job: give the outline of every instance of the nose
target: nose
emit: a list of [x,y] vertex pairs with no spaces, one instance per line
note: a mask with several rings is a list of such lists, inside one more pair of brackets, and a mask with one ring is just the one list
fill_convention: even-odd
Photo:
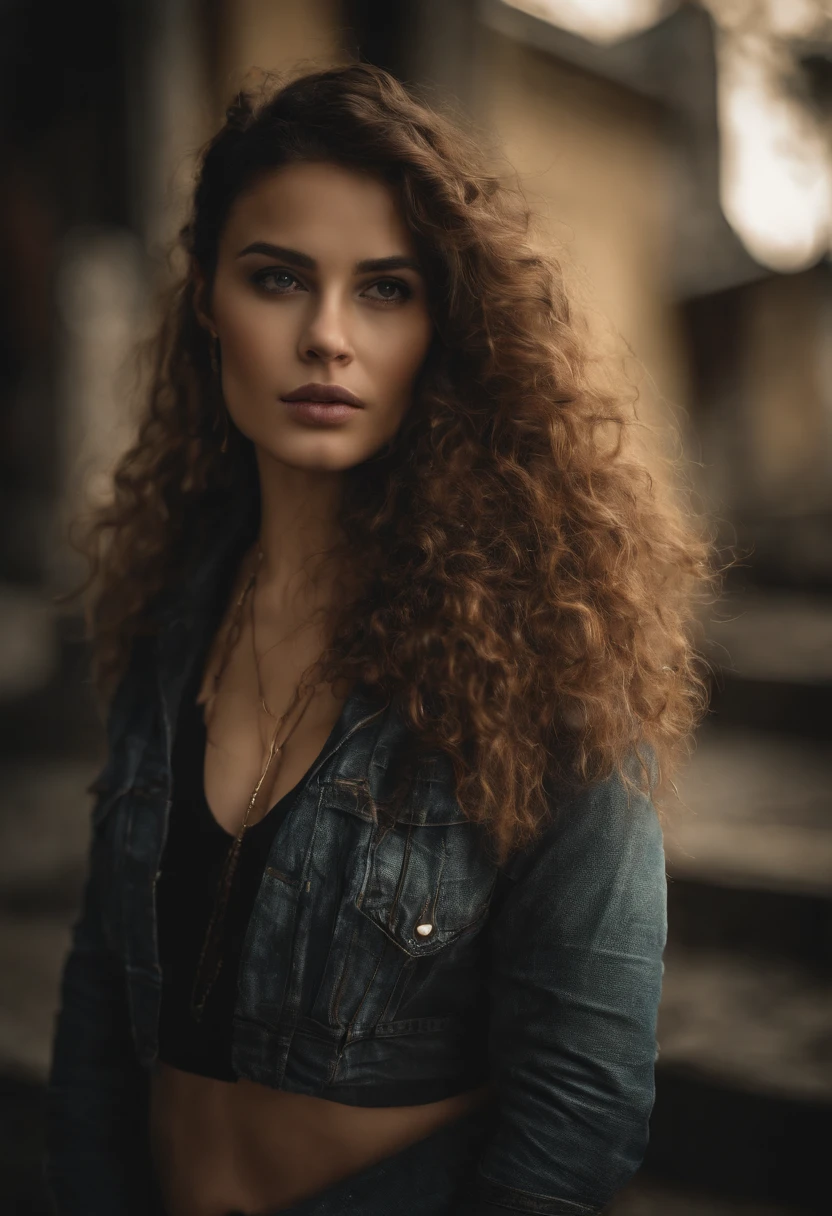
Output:
[[343,365],[351,361],[353,354],[352,346],[348,332],[348,321],[343,305],[333,298],[325,299],[322,295],[315,303],[301,334],[299,344],[299,354],[303,362],[336,362]]

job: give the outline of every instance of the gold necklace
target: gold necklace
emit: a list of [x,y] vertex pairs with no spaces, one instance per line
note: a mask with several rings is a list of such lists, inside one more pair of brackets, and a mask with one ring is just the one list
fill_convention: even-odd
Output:
[[[302,676],[288,710],[276,721],[269,745],[265,766],[250,797],[241,825],[228,850],[216,892],[214,906],[206,932],[196,970],[191,997],[191,1012],[196,1020],[200,1020],[209,994],[221,970],[223,955],[222,927],[244,837],[249,825],[250,815],[275,755],[280,754],[302,718],[317,684],[309,685],[310,693],[302,710],[281,743],[277,745],[277,737],[290,712],[297,705],[304,682]],[[246,601],[250,596],[252,639],[260,702],[267,714],[274,720],[275,716],[266,704],[254,635],[254,592],[263,552],[258,544],[254,567],[236,603],[234,616],[226,635],[221,661],[206,708],[212,707],[231,653],[240,637],[243,613]]]

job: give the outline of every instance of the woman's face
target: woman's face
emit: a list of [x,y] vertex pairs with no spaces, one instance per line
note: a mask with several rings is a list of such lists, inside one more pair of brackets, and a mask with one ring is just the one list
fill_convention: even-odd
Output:
[[[391,188],[373,176],[329,163],[299,163],[269,172],[236,199],[222,233],[208,318],[220,341],[223,395],[231,417],[240,430],[271,457],[296,468],[344,470],[368,458],[395,434],[412,400],[415,378],[427,354],[432,334],[425,281],[418,265],[414,245]],[[325,415],[302,403],[317,394],[322,386],[344,390],[363,406]],[[300,403],[291,406],[284,398],[300,389]]]

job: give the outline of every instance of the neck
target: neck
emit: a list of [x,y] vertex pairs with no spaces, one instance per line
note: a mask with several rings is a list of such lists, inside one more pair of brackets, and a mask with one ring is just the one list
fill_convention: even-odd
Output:
[[341,539],[338,517],[343,475],[338,471],[296,469],[281,463],[259,448],[257,452],[261,500],[261,519],[259,541],[263,554],[258,577],[258,597],[276,611],[303,614],[327,602],[337,573],[333,562],[326,559],[327,551]]

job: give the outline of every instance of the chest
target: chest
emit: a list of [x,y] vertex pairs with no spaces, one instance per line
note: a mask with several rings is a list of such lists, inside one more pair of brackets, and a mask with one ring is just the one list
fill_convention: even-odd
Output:
[[206,726],[202,777],[206,801],[216,821],[229,833],[236,834],[248,810],[248,823],[260,822],[278,802],[300,782],[321,753],[341,715],[351,687],[320,684],[298,697],[298,687],[323,650],[323,638],[317,631],[307,630],[303,638],[274,643],[260,656],[245,631],[226,661],[219,683],[214,682],[222,664],[223,635],[218,631],[186,695],[195,697],[196,705],[188,708],[200,715]]

